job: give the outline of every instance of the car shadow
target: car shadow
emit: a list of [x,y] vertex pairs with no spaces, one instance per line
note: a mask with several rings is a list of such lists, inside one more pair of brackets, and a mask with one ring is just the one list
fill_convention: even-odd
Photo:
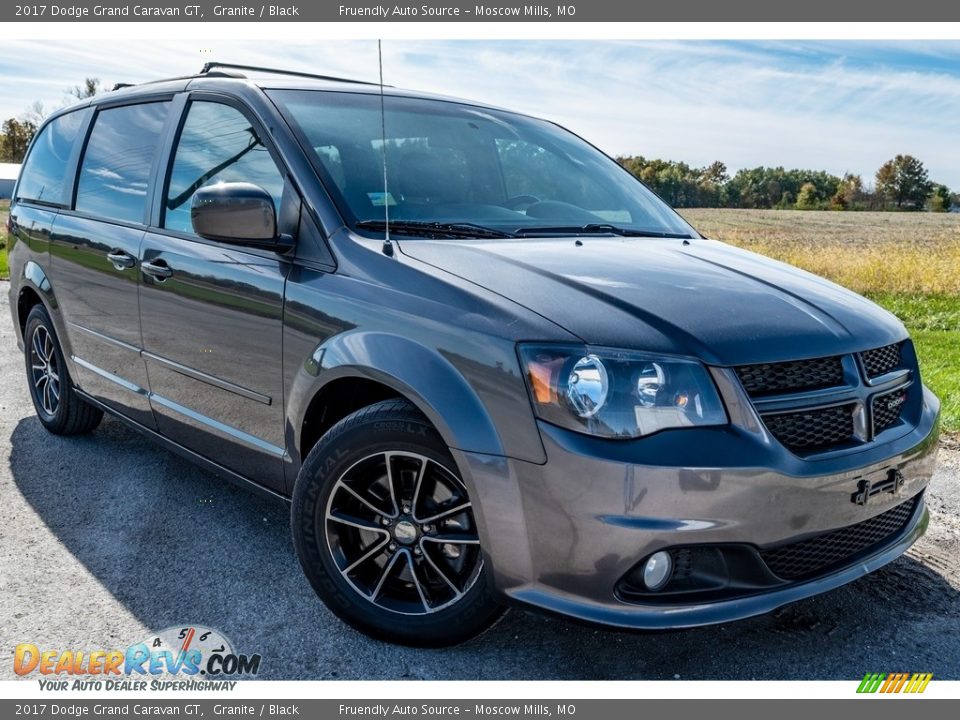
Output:
[[[855,679],[870,671],[932,671],[937,678],[960,677],[960,652],[950,638],[960,617],[959,592],[939,573],[908,556],[851,585],[755,619],[709,628],[651,634],[611,632],[516,610],[483,636],[458,647],[439,650],[400,648],[370,640],[335,618],[313,593],[293,552],[286,505],[241,490],[156,446],[116,420],[108,419],[90,436],[65,438],[48,435],[33,416],[22,419],[11,434],[10,468],[17,489],[55,539],[89,572],[91,588],[75,587],[77,593],[97,592],[93,579],[117,601],[103,601],[102,613],[129,613],[150,630],[190,623],[216,628],[232,639],[239,652],[262,654],[261,677],[273,679]],[[43,593],[33,589],[17,600],[19,618],[36,629],[55,622],[50,614],[69,612],[69,599],[39,601]],[[83,628],[83,615],[56,617],[60,625]],[[117,636],[119,648],[143,638]],[[19,541],[50,543],[51,539],[30,537]],[[57,573],[53,562],[42,573]]]

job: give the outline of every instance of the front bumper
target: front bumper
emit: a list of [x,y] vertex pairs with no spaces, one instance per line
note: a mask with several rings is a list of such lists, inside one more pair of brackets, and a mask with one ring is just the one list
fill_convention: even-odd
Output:
[[[897,558],[924,532],[929,518],[921,495],[934,472],[939,426],[939,400],[925,388],[920,422],[899,438],[826,460],[802,460],[774,444],[761,452],[740,428],[668,431],[639,441],[598,440],[543,424],[541,430],[548,460],[543,466],[500,457],[453,451],[473,495],[492,584],[503,599],[586,621],[624,628],[651,629],[682,628],[746,618],[845,584]],[[917,496],[916,507],[906,524],[891,536],[822,573],[724,599],[647,603],[623,600],[616,590],[619,581],[643,558],[661,549],[685,546],[722,546],[732,543],[768,548],[863,522]],[[898,469],[904,480],[897,491],[874,494],[864,506],[852,500],[861,479],[883,477]],[[763,460],[757,466],[746,463],[751,457]]]

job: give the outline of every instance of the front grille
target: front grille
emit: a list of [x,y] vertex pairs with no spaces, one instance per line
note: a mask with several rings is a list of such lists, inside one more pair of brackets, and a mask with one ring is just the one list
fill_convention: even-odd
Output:
[[824,571],[849,559],[900,534],[912,517],[920,496],[919,495],[871,519],[840,529],[797,542],[759,551],[761,556],[771,571],[777,576],[785,580],[795,580]]
[[736,367],[735,371],[748,395],[755,397],[783,392],[797,392],[838,386],[844,383],[843,369],[840,356],[813,359],[751,365]]
[[889,345],[859,353],[868,379],[873,379],[900,367],[902,342]]
[[830,446],[854,439],[854,422],[853,418],[856,405],[851,403],[827,408],[777,414],[764,415],[763,420],[772,434],[784,445],[792,450],[807,451]]
[[906,400],[906,390],[899,389],[892,392],[875,396],[872,401],[872,412],[874,431],[876,433],[894,425],[899,419]]

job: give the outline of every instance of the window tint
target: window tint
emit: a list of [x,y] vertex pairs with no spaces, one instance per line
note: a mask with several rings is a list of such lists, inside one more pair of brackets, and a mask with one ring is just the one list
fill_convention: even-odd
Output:
[[81,166],[76,203],[76,210],[111,219],[133,222],[143,222],[151,168],[169,105],[167,101],[105,109],[98,113],[85,152]]
[[17,192],[18,199],[30,200],[58,204],[65,204],[67,164],[76,141],[85,115],[84,111],[76,111],[56,118],[44,127],[34,143],[21,173],[21,177]]
[[[469,203],[475,194],[472,184],[471,168],[464,148],[453,146],[450,142],[428,137],[405,137],[387,139],[388,175],[389,185],[406,205],[419,206],[441,203]],[[375,152],[375,156],[382,157],[384,143],[379,139],[373,139],[369,145]]]
[[[383,219],[385,203],[391,219],[451,223],[473,223],[508,232],[561,229],[602,223],[615,224],[638,234],[694,236],[692,228],[641,183],[610,158],[562,128],[525,116],[453,102],[389,96],[361,93],[269,89],[268,95],[315,153],[315,167],[348,223]],[[384,160],[389,188],[384,191]]]
[[596,214],[603,220],[624,223],[631,223],[631,214],[623,208],[623,203],[598,183],[595,178],[582,171],[566,157],[533,143],[513,138],[496,138],[496,144],[503,175],[503,180],[507,195],[513,197],[532,196],[542,201],[573,203]]
[[342,158],[338,147],[330,145],[314,147],[314,150],[324,168],[338,188],[341,192],[345,189],[347,181],[344,170]]
[[266,148],[245,116],[235,108],[215,102],[194,102],[190,106],[177,146],[165,204],[164,228],[193,233],[191,218],[191,203],[193,196],[201,187],[220,182],[246,182],[260,186],[274,198],[275,210],[279,211],[284,179]]

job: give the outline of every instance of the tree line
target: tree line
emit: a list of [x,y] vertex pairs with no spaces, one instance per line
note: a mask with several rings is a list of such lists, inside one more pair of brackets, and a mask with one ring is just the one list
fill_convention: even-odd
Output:
[[847,173],[840,177],[821,170],[786,169],[782,167],[760,167],[739,170],[731,178],[725,164],[718,161],[700,169],[681,162],[632,156],[619,156],[616,161],[651,188],[674,207],[823,210],[926,210],[943,213],[960,206],[960,195],[951,192],[947,186],[930,180],[928,172],[920,160],[910,155],[898,155],[880,166],[869,186],[859,174]]

